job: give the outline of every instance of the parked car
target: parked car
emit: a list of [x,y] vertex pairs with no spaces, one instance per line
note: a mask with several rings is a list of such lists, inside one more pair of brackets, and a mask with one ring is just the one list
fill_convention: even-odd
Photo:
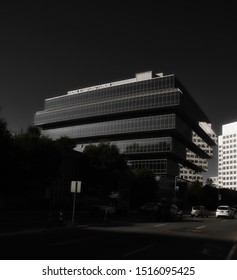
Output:
[[204,207],[206,206],[193,206],[190,215],[191,213],[191,217],[208,217],[208,212],[206,208]]
[[147,202],[145,203],[139,208],[140,214],[147,214],[151,215],[156,213],[159,206],[159,203],[155,202]]
[[234,210],[235,214],[234,213],[234,218],[237,218],[237,205],[231,205],[230,207]]
[[156,214],[157,210],[159,206],[159,203],[157,202],[147,202],[145,203],[141,206],[140,206],[139,210],[140,214],[145,215],[151,215]]
[[183,214],[181,210],[176,206],[178,205],[172,204],[167,204],[169,203],[161,204],[163,203],[159,204],[159,207],[156,214],[157,220],[174,221],[182,220],[183,216]]
[[234,218],[235,216],[235,212],[236,212],[235,208],[233,208],[228,205],[220,205],[216,210],[216,217],[219,218],[219,217]]

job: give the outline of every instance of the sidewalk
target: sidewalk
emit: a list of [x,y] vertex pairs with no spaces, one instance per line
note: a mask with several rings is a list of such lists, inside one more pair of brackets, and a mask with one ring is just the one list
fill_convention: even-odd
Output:
[[23,234],[35,232],[39,232],[65,228],[80,227],[85,228],[91,226],[108,226],[108,225],[112,226],[134,222],[145,221],[149,221],[154,220],[154,217],[148,217],[140,216],[138,212],[134,211],[129,212],[126,216],[110,216],[108,223],[106,223],[103,216],[92,216],[86,211],[82,212],[78,212],[75,216],[74,222],[72,225],[72,213],[66,212],[64,216],[63,224],[61,226],[55,212],[51,222],[49,223],[47,214],[46,212],[38,213],[34,216],[35,213],[26,214],[22,215],[18,213],[7,213],[7,215],[0,215],[0,236],[6,235],[17,234]]

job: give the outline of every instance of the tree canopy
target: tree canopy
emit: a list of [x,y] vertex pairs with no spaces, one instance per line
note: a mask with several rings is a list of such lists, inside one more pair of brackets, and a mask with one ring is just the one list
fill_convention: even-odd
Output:
[[101,143],[97,145],[90,145],[86,146],[83,153],[88,160],[90,168],[91,176],[92,176],[90,181],[91,187],[94,191],[95,194],[99,195],[108,194],[114,191],[118,191],[119,187],[119,178],[123,172],[127,169],[127,165],[123,154],[120,154],[119,150],[117,146],[109,143]]

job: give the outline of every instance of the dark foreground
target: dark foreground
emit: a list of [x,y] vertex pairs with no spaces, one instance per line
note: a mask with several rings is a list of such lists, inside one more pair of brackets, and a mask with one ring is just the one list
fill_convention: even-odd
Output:
[[205,260],[211,259],[216,260],[233,259],[237,259],[236,243],[231,235],[227,238],[222,238],[224,231],[236,228],[237,220],[221,220],[213,218],[201,219],[191,219],[187,216],[183,221],[175,222],[157,222],[151,219],[144,217],[136,220],[112,220],[106,223],[101,220],[90,223],[83,223],[72,226],[70,224],[51,228],[45,227],[5,233],[0,233],[1,259],[8,259],[12,260],[17,259],[30,259],[37,260],[41,259],[66,260],[96,260],[94,259],[105,260],[109,259],[118,260],[124,260],[128,259],[137,260],[147,259],[156,260]]

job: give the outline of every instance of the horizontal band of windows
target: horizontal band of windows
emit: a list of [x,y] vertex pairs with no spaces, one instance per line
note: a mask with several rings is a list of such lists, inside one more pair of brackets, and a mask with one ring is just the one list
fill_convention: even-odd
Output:
[[[112,145],[116,145],[120,151],[120,153],[127,154],[134,154],[154,152],[170,152],[172,149],[172,138],[170,137],[162,137],[158,138],[153,138],[125,140],[119,141],[108,141],[107,143],[111,144]],[[79,144],[76,150],[83,152],[86,146],[91,145],[89,144],[97,145],[102,142],[98,142],[96,143]]]
[[108,114],[110,115],[119,113],[130,112],[140,110],[173,106],[179,105],[180,100],[179,96],[180,92],[170,92],[172,93],[151,95],[134,98],[127,98],[118,100],[80,106],[75,107],[75,106],[68,108],[60,110],[52,111],[44,111],[38,112],[35,116],[35,124],[38,125],[50,123],[66,121],[76,119],[80,119],[88,117],[95,117]]
[[43,130],[43,134],[53,139],[57,139],[63,136],[71,138],[77,138],[93,136],[99,136],[128,133],[137,132],[170,129],[175,129],[175,114],[166,114],[168,115],[149,116],[149,117],[120,120],[99,123],[95,123],[84,125],[73,126],[53,129]]
[[142,169],[149,169],[155,174],[167,174],[167,160],[165,159],[149,159],[147,160],[130,160],[126,163],[130,166],[131,170]]
[[149,92],[173,88],[175,87],[175,80],[174,76],[169,76],[161,79],[155,79],[128,84],[105,88],[82,93],[73,95],[65,95],[60,97],[49,99],[45,101],[45,108],[46,110],[59,107],[70,106],[74,104],[78,104],[92,102],[96,102],[111,99],[111,95],[115,98],[126,96],[137,93],[145,92]]

